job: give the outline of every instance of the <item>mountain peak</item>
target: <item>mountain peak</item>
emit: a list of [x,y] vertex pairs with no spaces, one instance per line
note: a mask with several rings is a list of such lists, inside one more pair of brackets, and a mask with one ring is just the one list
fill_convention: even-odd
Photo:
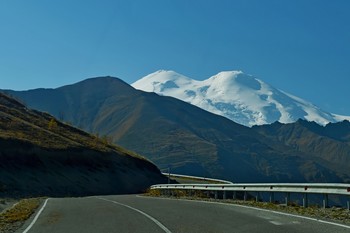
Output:
[[160,70],[146,76],[139,80],[135,82],[132,86],[136,86],[139,87],[135,89],[140,89],[147,92],[153,92],[160,93],[165,91],[166,90],[170,91],[176,89],[177,89],[181,86],[187,85],[195,81],[183,75],[170,70]]
[[225,88],[243,89],[247,88],[255,90],[260,90],[261,88],[261,81],[260,81],[254,77],[246,74],[241,71],[225,71],[217,74],[209,78],[207,82],[212,83],[212,85],[218,85],[220,89]]
[[97,76],[99,77],[94,77],[86,79],[77,83],[78,84],[84,83],[101,82],[120,82],[125,83],[124,81],[116,77],[108,76]]
[[110,76],[101,76],[99,77],[95,77],[86,79],[77,83],[60,87],[59,90],[66,90],[72,88],[74,89],[79,88],[88,94],[92,94],[100,93],[101,90],[105,90],[105,94],[107,95],[115,93],[117,89],[123,90],[124,93],[129,92],[133,89],[129,84],[122,80],[118,78]]
[[220,77],[227,76],[232,76],[234,77],[240,74],[243,74],[243,71],[235,70],[231,70],[233,71],[223,71],[219,72],[216,76]]
[[335,122],[350,118],[337,115],[323,111],[318,107],[309,102],[275,88],[251,75],[246,74],[241,71],[223,71],[203,81],[198,81],[172,71],[167,71],[161,70],[146,76],[132,84],[134,88],[149,92],[154,92],[161,95],[170,96],[183,100],[213,113],[221,115],[243,125],[249,126],[266,124],[270,124],[276,121],[283,123],[290,123],[302,119],[309,121],[314,121],[319,124],[324,125],[330,122]]
[[144,78],[148,78],[157,77],[159,80],[159,77],[162,77],[167,80],[172,79],[170,80],[183,79],[189,79],[189,78],[172,70],[159,70],[157,71],[152,73],[144,77]]
[[164,74],[165,73],[174,74],[178,74],[178,73],[172,70],[159,70],[155,72],[154,73],[154,74],[158,74],[163,73]]

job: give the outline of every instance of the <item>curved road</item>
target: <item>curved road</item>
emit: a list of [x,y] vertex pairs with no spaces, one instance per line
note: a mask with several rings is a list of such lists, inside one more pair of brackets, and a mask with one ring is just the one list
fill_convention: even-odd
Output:
[[267,232],[278,232],[289,233],[304,232],[333,233],[350,232],[350,227],[321,222],[309,219],[229,204],[211,203],[192,201],[170,199],[145,197],[133,195],[124,195],[120,196],[114,196],[75,198],[57,198],[49,199],[46,205],[37,219],[34,223],[31,228],[27,227],[33,222],[33,216],[17,233],[75,233],[79,232],[90,233],[111,233],[115,232],[124,233],[188,233],[231,232],[244,233]]

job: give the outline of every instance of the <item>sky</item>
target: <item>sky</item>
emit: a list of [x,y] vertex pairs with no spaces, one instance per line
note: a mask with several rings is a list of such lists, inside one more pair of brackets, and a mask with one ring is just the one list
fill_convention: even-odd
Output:
[[155,0],[64,0],[58,1],[36,0],[1,0],[0,5],[0,89],[24,90],[42,87],[53,88],[74,83],[92,77],[110,75],[131,83],[157,70],[172,70],[194,79],[201,80],[206,79],[221,71],[239,70],[252,75],[277,88],[309,101],[327,111],[344,115],[350,115],[350,1],[346,0]]

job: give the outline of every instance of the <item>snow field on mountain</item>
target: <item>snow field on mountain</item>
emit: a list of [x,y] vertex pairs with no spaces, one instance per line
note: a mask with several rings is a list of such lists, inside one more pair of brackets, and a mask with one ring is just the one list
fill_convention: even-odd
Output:
[[221,72],[203,81],[197,81],[172,71],[160,70],[144,77],[132,84],[134,88],[148,92],[154,92],[161,95],[174,97],[199,107],[215,114],[221,115],[243,125],[250,126],[257,125],[268,124],[278,121],[282,123],[289,123],[294,122],[300,119],[317,122],[319,124],[324,125],[330,122],[335,122],[350,118],[346,116],[342,116],[326,112],[309,102],[280,90],[279,90],[260,80],[250,75],[245,74],[241,71],[227,71]]

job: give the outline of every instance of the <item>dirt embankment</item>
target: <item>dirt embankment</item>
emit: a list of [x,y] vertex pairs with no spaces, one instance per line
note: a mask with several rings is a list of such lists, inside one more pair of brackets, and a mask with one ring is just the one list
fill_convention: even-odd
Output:
[[167,180],[159,171],[156,166],[145,160],[112,152],[102,152],[85,149],[55,150],[51,150],[13,140],[0,140],[0,197],[59,196],[79,196],[109,194],[136,193],[145,190],[151,185],[157,183],[163,183]]

